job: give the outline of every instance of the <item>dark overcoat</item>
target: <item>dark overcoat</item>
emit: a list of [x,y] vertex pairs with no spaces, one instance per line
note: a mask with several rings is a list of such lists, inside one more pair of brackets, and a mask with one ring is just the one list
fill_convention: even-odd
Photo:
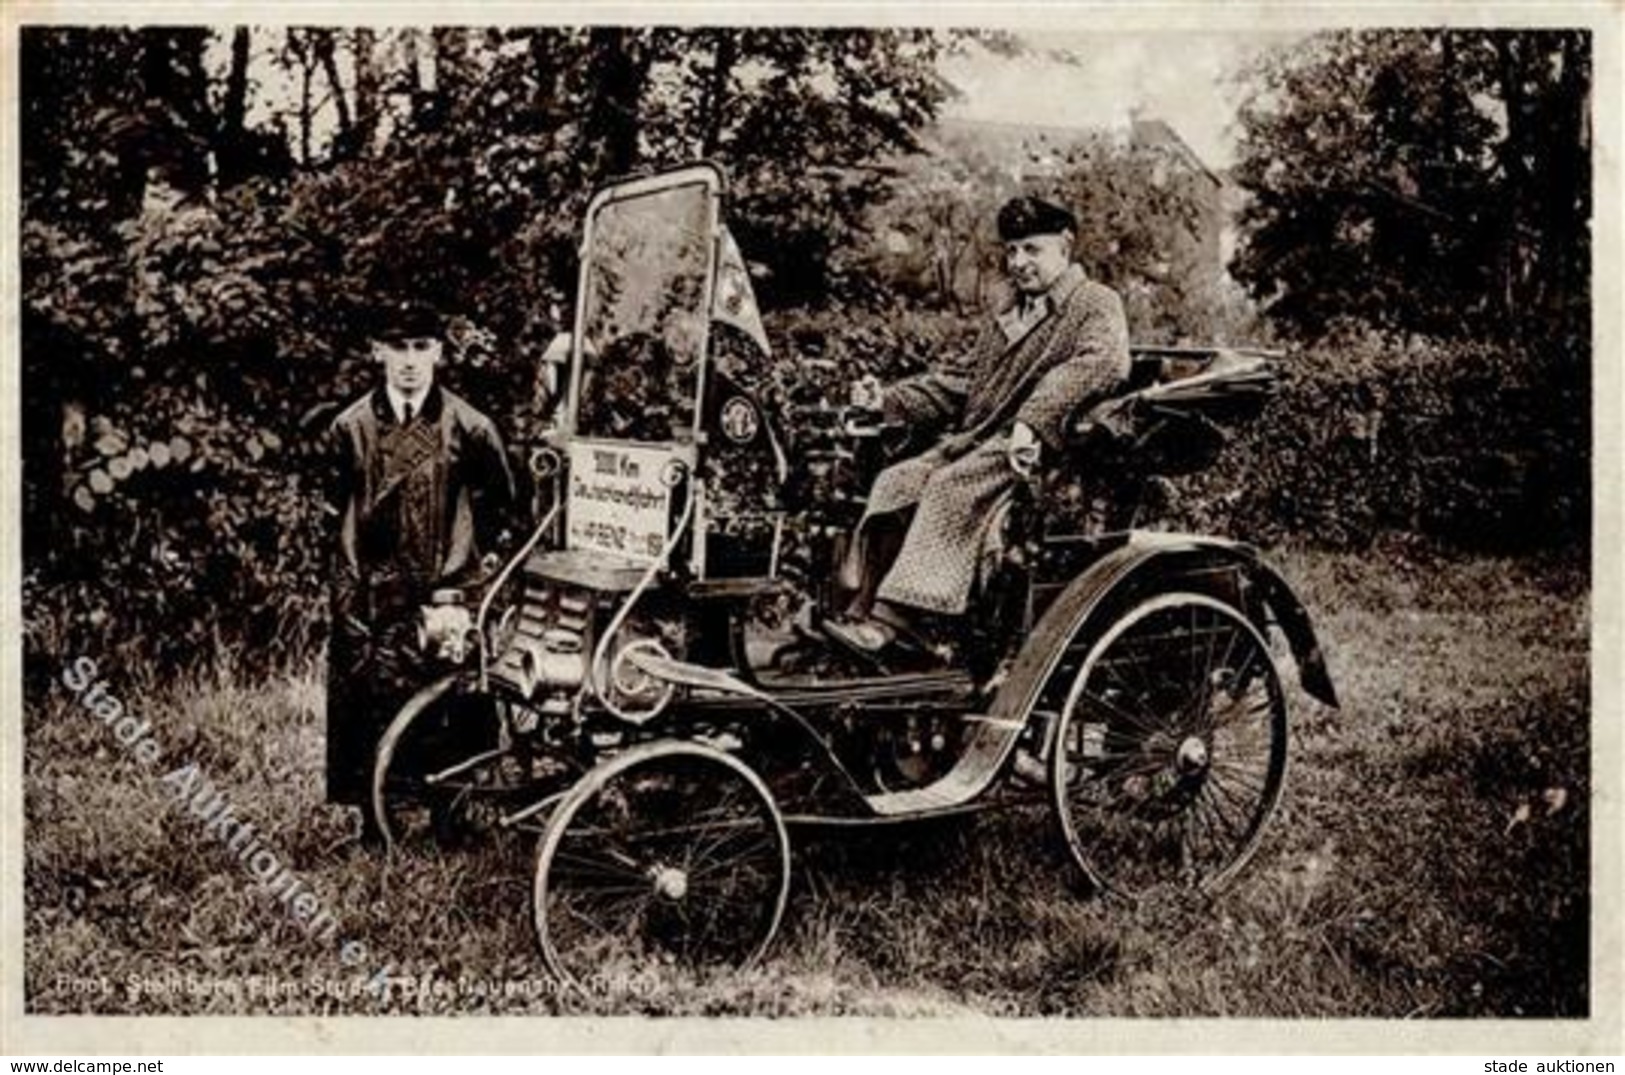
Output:
[[1051,454],[1064,443],[1063,423],[1082,407],[1121,388],[1131,365],[1122,302],[1114,291],[1087,278],[1080,267],[1071,264],[1045,294],[999,313],[981,332],[960,369],[926,374],[888,387],[884,400],[888,417],[911,425],[950,429],[949,435],[928,451],[885,469],[871,491],[854,558],[861,561],[865,529],[875,517],[914,509],[900,552],[879,586],[877,596],[883,601],[946,614],[963,614],[976,576],[977,559],[996,509],[1013,488],[1016,476],[1007,459],[1008,432],[1017,420],[1031,426]]
[[381,386],[341,411],[328,430],[333,504],[339,515],[331,572],[332,635],[330,640],[327,709],[327,791],[330,802],[364,803],[377,739],[395,712],[427,677],[417,651],[418,610],[441,588],[461,586],[478,580],[481,552],[515,503],[513,477],[495,424],[464,400],[435,384],[410,422],[398,421]]

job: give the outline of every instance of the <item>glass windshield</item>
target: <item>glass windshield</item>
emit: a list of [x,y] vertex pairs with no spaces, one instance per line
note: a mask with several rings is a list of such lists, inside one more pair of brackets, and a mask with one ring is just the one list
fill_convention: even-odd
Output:
[[693,429],[700,363],[707,327],[705,301],[711,258],[711,199],[706,184],[690,183],[606,203],[592,220],[582,320],[582,375],[575,429],[584,436],[647,442],[672,440],[681,429]]

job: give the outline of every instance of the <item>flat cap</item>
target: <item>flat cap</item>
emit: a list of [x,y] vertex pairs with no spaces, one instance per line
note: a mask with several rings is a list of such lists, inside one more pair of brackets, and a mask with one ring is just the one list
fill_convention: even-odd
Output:
[[415,298],[386,298],[374,303],[368,313],[366,329],[369,337],[376,340],[389,341],[418,338],[439,338],[443,333],[444,321],[439,311],[431,303]]
[[1035,235],[1054,234],[1069,230],[1076,231],[1077,222],[1074,214],[1063,206],[1032,195],[1023,195],[1010,200],[998,211],[997,224],[1000,239],[1007,242]]

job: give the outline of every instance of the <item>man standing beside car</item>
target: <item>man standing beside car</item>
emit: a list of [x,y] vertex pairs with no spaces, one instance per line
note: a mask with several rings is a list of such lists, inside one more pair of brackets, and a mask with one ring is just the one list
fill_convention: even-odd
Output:
[[1023,472],[1063,446],[1065,421],[1084,405],[1120,388],[1130,369],[1127,328],[1120,297],[1108,287],[1089,279],[1072,257],[1077,221],[1068,209],[1032,195],[1007,201],[996,220],[1015,301],[982,330],[961,372],[933,372],[884,387],[869,377],[854,386],[854,402],[876,408],[914,432],[950,431],[928,451],[890,466],[877,477],[841,578],[854,595],[844,617],[825,621],[824,631],[847,647],[877,655],[911,636],[920,614],[963,616],[977,575],[978,559],[997,509]]
[[332,620],[327,703],[327,798],[331,802],[362,807],[364,842],[378,836],[367,806],[375,747],[389,720],[426,678],[418,630],[422,607],[460,598],[459,588],[477,583],[492,566],[481,559],[516,500],[514,480],[496,425],[467,402],[435,382],[445,339],[439,313],[425,302],[385,302],[373,311],[368,328],[371,350],[382,371],[382,382],[338,414],[329,430],[332,499],[338,518],[331,587]]

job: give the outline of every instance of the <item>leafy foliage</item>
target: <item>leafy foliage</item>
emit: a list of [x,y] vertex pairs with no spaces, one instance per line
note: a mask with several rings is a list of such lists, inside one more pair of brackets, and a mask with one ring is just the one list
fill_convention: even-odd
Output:
[[1552,317],[1572,317],[1586,308],[1590,259],[1590,38],[1584,31],[1406,30],[1326,33],[1267,54],[1249,76],[1254,91],[1241,113],[1242,140],[1234,176],[1252,197],[1241,216],[1242,241],[1233,270],[1281,324],[1312,336],[1349,317],[1377,327],[1435,335],[1488,335],[1539,338]]
[[1589,446],[1584,423],[1555,419],[1567,410],[1586,413],[1589,389],[1583,343],[1557,340],[1530,354],[1500,344],[1428,341],[1402,343],[1375,335],[1334,337],[1283,361],[1290,377],[1261,419],[1237,430],[1215,468],[1180,481],[1166,511],[1182,527],[1243,535],[1265,543],[1307,534],[1336,547],[1367,548],[1389,531],[1428,535],[1459,547],[1502,553],[1557,547],[1584,549],[1589,542]]
[[961,36],[920,32],[632,28],[469,30],[78,28],[30,27],[24,33],[23,375],[30,403],[25,423],[25,537],[32,601],[48,592],[83,634],[143,639],[160,659],[187,659],[206,648],[224,607],[265,609],[246,626],[247,641],[267,653],[319,629],[323,599],[323,526],[309,452],[314,429],[370,381],[359,315],[380,297],[422,296],[454,314],[447,379],[523,444],[539,420],[535,373],[543,344],[564,324],[573,288],[577,226],[591,189],[611,176],[711,152],[725,159],[736,180],[735,228],[764,262],[766,294],[823,300],[837,283],[828,263],[878,188],[853,181],[851,167],[882,151],[904,151],[947,94],[933,60]]
[[1242,142],[1234,175],[1248,191],[1234,271],[1262,303],[1265,316],[1310,347],[1292,399],[1240,447],[1265,477],[1238,494],[1246,523],[1271,531],[1297,528],[1358,545],[1382,528],[1418,529],[1477,546],[1516,548],[1589,540],[1590,381],[1591,41],[1584,31],[1439,30],[1329,32],[1264,55],[1250,75],[1254,92],[1241,112]]

